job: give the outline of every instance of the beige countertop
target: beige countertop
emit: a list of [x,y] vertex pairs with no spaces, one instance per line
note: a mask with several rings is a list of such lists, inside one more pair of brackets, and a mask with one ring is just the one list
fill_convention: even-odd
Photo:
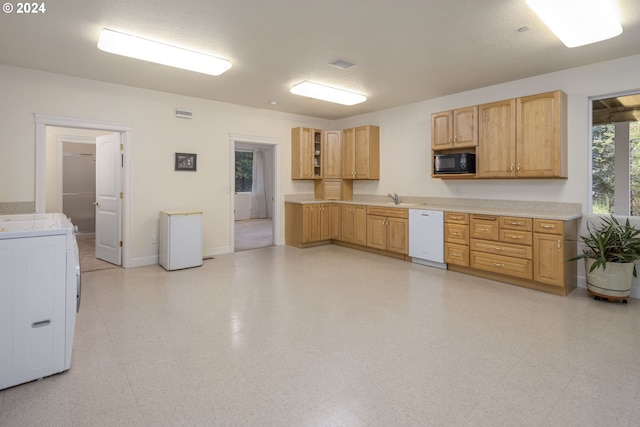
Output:
[[354,195],[354,200],[348,201],[314,200],[313,195],[296,194],[285,196],[285,203],[303,204],[310,203],[332,203],[356,205],[364,205],[397,208],[450,211],[479,214],[526,217],[567,221],[582,217],[581,205],[577,203],[531,201],[496,200],[489,199],[444,198],[426,197],[407,197],[400,196],[400,205],[395,205],[387,196],[371,195]]

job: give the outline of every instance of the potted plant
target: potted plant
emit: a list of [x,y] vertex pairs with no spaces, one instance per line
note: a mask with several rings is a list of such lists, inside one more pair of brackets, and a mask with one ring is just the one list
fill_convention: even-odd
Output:
[[585,259],[587,287],[589,293],[593,295],[595,299],[608,299],[621,300],[626,303],[631,291],[633,277],[637,277],[635,261],[640,259],[640,230],[631,225],[628,218],[623,225],[613,216],[603,217],[599,225],[587,224],[588,234],[580,237],[587,249],[580,255],[570,260]]

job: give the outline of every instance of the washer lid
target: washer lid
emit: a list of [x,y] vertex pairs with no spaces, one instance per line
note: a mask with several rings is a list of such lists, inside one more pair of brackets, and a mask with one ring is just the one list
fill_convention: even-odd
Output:
[[51,235],[62,235],[67,234],[73,230],[72,224],[64,214],[58,213],[51,213],[49,214],[33,214],[11,215],[0,215],[0,239],[6,239],[26,237],[33,237]]

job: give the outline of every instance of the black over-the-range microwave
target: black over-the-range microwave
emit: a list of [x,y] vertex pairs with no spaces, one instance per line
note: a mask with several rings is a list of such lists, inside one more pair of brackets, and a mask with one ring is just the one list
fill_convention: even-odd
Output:
[[446,154],[436,154],[434,157],[434,174],[451,174],[476,173],[476,163],[475,154],[471,153],[450,153]]

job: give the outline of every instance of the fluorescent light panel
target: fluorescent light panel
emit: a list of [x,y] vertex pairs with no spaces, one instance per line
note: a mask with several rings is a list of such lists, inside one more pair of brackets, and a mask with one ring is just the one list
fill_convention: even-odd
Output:
[[622,33],[618,9],[615,0],[526,0],[527,4],[557,36],[567,47],[575,47],[593,43],[615,37]]
[[174,67],[216,76],[220,75],[231,68],[231,62],[227,60],[166,44],[103,28],[98,43],[98,48],[107,52]]
[[351,106],[366,101],[367,97],[363,95],[356,93],[332,87],[308,81],[304,81],[290,88],[290,93],[298,95]]

